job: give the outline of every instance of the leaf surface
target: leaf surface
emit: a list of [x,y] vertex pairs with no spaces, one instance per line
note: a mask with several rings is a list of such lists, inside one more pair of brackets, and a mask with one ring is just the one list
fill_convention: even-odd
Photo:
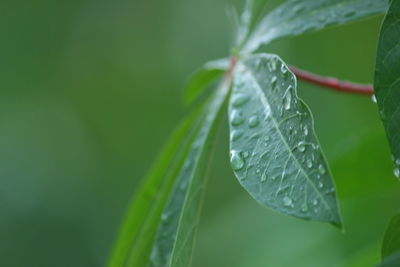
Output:
[[280,58],[274,55],[266,54],[256,54],[244,59],[236,69],[232,94],[229,105],[231,165],[237,178],[244,188],[260,203],[280,212],[301,218],[329,222],[336,225],[340,225],[340,219],[331,175],[314,132],[313,119],[309,110],[302,100],[297,97],[296,84],[296,78]]
[[387,10],[388,0],[295,0],[289,0],[276,8],[262,19],[251,35],[243,50],[244,52],[249,53],[256,50],[261,46],[269,43],[274,40],[285,37],[299,35],[308,32],[319,30],[329,26],[338,25],[350,22],[378,14],[383,13]]
[[229,63],[229,59],[224,58],[205,63],[202,67],[192,74],[186,86],[184,93],[184,101],[186,104],[190,104],[194,102],[202,93],[208,86],[225,72],[228,67]]
[[113,249],[108,265],[113,267],[128,266],[146,266],[160,221],[160,217],[176,180],[177,172],[181,167],[188,152],[190,144],[197,127],[193,127],[199,119],[200,106],[191,113],[174,132],[165,146],[160,153],[151,170],[135,194],[127,211],[116,242]]
[[391,220],[387,229],[385,233],[381,251],[382,257],[383,258],[389,257],[391,255],[397,252],[400,252],[400,214],[396,214]]
[[213,147],[211,144],[215,136],[217,123],[221,115],[221,109],[227,97],[228,91],[227,86],[222,86],[213,96],[210,102],[206,107],[205,111],[207,112],[205,119],[198,133],[183,167],[180,173],[172,195],[162,215],[162,220],[152,252],[150,267],[171,266],[178,267],[185,267],[190,265],[192,251],[201,207],[202,197],[205,185],[208,162]]
[[392,1],[389,9],[382,26],[379,39],[375,69],[374,88],[381,118],[383,122],[392,152],[394,165],[394,175],[400,179],[400,44],[400,1]]

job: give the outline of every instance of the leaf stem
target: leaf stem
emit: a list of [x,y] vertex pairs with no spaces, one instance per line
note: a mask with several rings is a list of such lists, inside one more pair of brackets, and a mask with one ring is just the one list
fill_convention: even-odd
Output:
[[293,66],[289,66],[290,70],[295,74],[298,79],[312,84],[342,92],[359,94],[370,95],[374,94],[373,86],[369,84],[359,84],[346,81],[342,81],[332,77],[325,77],[314,74],[304,70],[299,69]]

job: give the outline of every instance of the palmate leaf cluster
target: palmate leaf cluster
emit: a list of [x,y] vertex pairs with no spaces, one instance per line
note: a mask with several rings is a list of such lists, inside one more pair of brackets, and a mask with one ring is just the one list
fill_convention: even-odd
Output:
[[[328,27],[347,23],[387,12],[380,35],[376,64],[374,87],[381,117],[385,127],[393,155],[395,177],[400,176],[400,57],[400,1],[371,0],[288,0],[259,20],[255,14],[260,10],[258,1],[247,1],[244,10],[237,23],[237,39],[230,59],[221,59],[208,62],[191,77],[184,97],[186,103],[194,105],[191,112],[174,132],[132,200],[109,262],[109,266],[185,267],[190,265],[202,200],[216,137],[223,113],[227,110],[230,129],[230,158],[232,169],[239,182],[256,201],[279,212],[307,220],[327,222],[339,227],[342,226],[334,181],[314,129],[313,117],[309,108],[297,94],[297,80],[284,61],[277,55],[257,52],[260,48],[275,40],[323,29]],[[394,239],[388,234],[386,240],[396,240],[385,243],[383,253],[384,261],[381,266],[389,266],[399,258],[398,223],[392,223],[388,231],[393,233]],[[215,81],[220,85],[205,91]]]

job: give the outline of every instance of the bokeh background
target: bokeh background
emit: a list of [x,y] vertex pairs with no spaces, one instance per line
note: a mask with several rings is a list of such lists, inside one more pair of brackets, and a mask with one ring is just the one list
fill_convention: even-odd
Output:
[[[205,61],[227,56],[233,39],[231,22],[226,15],[226,9],[231,5],[241,8],[242,1],[216,0],[126,0],[116,1],[104,0],[36,1],[6,0],[0,2],[0,220],[0,266],[104,266],[130,197],[170,132],[185,113],[181,95],[187,76]],[[229,167],[226,125],[220,137],[202,215],[193,267],[329,266],[371,266],[379,260],[380,243],[387,222],[398,209],[400,198],[400,185],[393,176],[389,149],[376,107],[369,97],[340,94],[301,83],[298,92],[312,109],[319,137],[334,174],[346,232],[325,224],[303,221],[278,214],[257,204],[240,186]],[[330,75],[359,82],[372,83],[377,38],[382,16],[364,21],[276,42],[263,49],[268,52],[277,53],[287,62],[323,75]],[[272,6],[279,2],[270,0]]]

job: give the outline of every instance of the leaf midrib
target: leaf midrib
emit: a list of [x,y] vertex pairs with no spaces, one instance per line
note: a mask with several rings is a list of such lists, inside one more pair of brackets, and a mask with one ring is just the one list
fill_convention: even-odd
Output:
[[[288,144],[285,139],[277,122],[273,116],[272,112],[273,114],[272,108],[269,116],[275,127],[287,149],[288,150],[290,155],[294,160],[296,164],[299,168],[306,178],[308,182],[317,193],[321,199],[321,200],[324,205],[330,212],[334,219],[336,221],[336,217],[332,210],[328,204],[325,200],[323,196],[317,189],[317,188],[305,171],[295,156],[291,152],[290,146]],[[269,103],[265,96],[265,95],[253,73],[250,68],[248,68],[245,64],[241,64],[251,73],[251,77],[257,86],[256,87],[256,88],[261,96],[261,101],[262,101],[264,105],[268,105],[270,107]],[[296,93],[296,98],[298,98],[297,95]]]

